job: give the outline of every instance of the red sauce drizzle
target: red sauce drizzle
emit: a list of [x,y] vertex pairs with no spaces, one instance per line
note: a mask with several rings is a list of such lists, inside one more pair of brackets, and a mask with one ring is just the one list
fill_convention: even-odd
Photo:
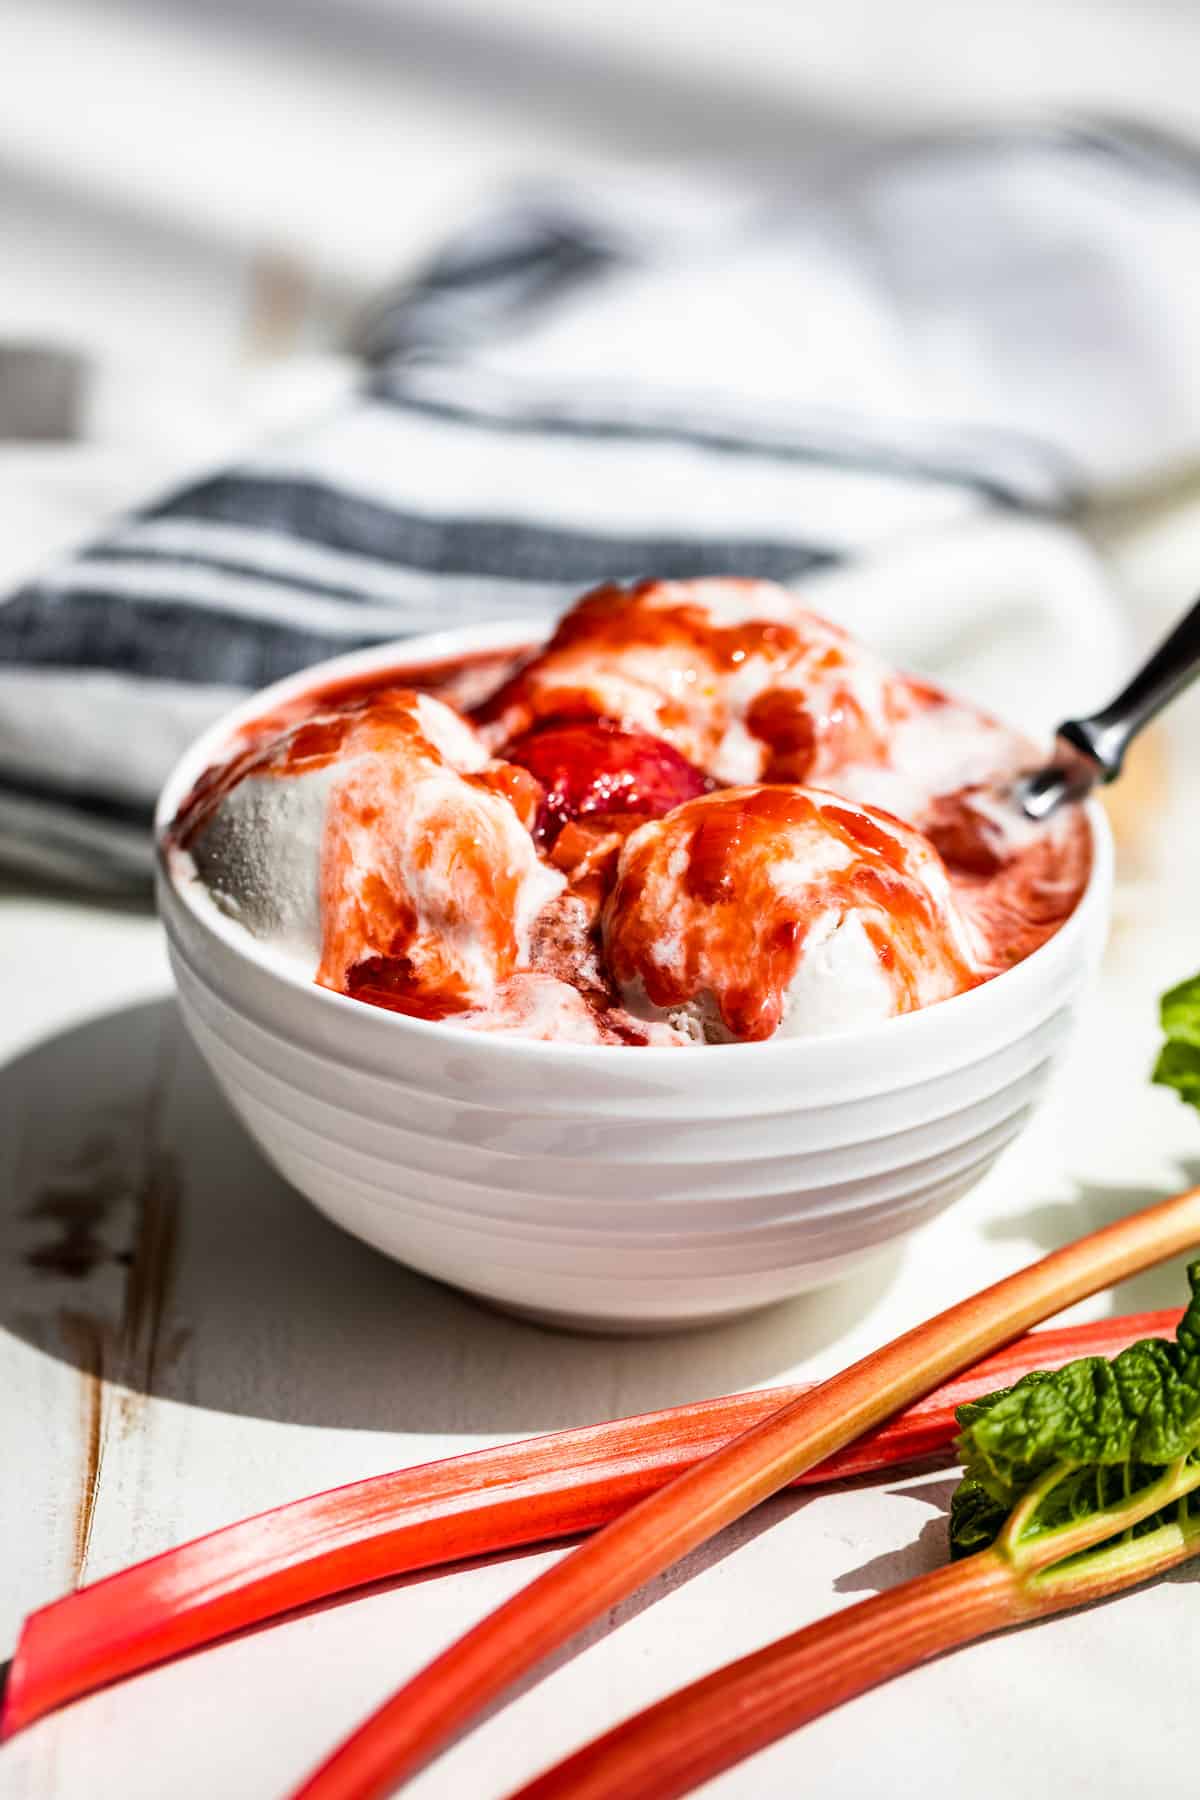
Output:
[[591,814],[635,813],[644,817],[660,817],[682,802],[713,790],[716,783],[664,740],[644,732],[624,730],[611,721],[601,719],[584,723],[548,724],[508,745],[505,756],[535,777],[543,793],[534,831],[539,842],[550,847],[567,824]]
[[[466,815],[451,789],[443,804],[423,811],[420,833],[399,849],[400,826],[418,783],[439,760],[428,748],[423,764],[381,760],[351,773],[330,794],[321,857],[322,958],[316,981],[339,991],[368,990],[373,1002],[426,1017],[443,1017],[491,998],[468,991],[451,939],[466,930],[498,984],[509,978],[517,966],[515,923],[521,879],[505,841],[503,815],[478,804]],[[417,894],[424,894],[425,916],[418,914]],[[364,844],[370,873],[361,876]]]
[[[727,627],[714,623],[703,605],[681,599],[660,606],[650,599],[676,584],[646,581],[625,587],[609,583],[585,595],[563,618],[546,646],[472,714],[481,726],[502,724],[509,738],[524,731],[537,719],[597,719],[607,712],[599,687],[593,691],[583,659],[592,662],[599,678],[620,668],[621,659],[632,650],[663,652],[676,657],[673,691],[659,693],[655,709],[662,731],[688,727],[715,742],[726,723],[713,680],[733,674],[750,656],[782,664],[795,655],[803,639],[793,625],[769,620],[750,620]],[[752,589],[756,583],[729,581],[724,587]]]
[[[693,652],[717,668],[731,673],[751,655],[777,660],[793,653],[801,641],[797,630],[786,622],[751,620],[728,626],[715,624],[703,605],[685,601],[661,606],[645,604],[649,597],[674,584],[643,580],[627,587],[608,583],[585,595],[564,617],[536,662],[540,665],[558,652],[583,647],[590,653],[622,652],[634,647],[679,648]],[[725,586],[750,590],[755,583],[730,581]]]
[[[832,780],[840,763],[884,761],[889,746],[839,673],[853,655],[834,643],[805,665],[810,693],[794,664],[804,647],[804,629],[766,619],[718,626],[700,603],[650,604],[661,583],[597,588],[564,617],[546,648],[513,670],[520,651],[491,652],[374,672],[317,686],[242,728],[227,760],[205,771],[179,809],[168,840],[186,847],[201,832],[227,794],[248,775],[288,778],[327,765],[346,752],[426,745],[412,712],[413,687],[520,732],[500,761],[463,780],[507,799],[545,857],[567,875],[567,891],[546,910],[534,935],[532,966],[573,983],[591,1009],[604,1042],[645,1043],[647,1033],[620,1008],[612,981],[642,974],[650,1000],[666,1009],[711,986],[728,1029],[738,1038],[767,1038],[777,1026],[812,920],[836,898],[869,903],[863,925],[903,1007],[916,1003],[919,956],[928,945],[951,957],[941,920],[906,867],[908,852],[882,815],[780,784]],[[347,786],[332,806],[324,866],[326,941],[319,980],[370,1004],[424,1019],[454,1017],[475,1005],[451,963],[432,958],[397,870],[387,868],[388,825],[409,778],[397,773],[393,792]],[[1091,840],[1081,817],[1057,846],[1044,839],[1011,859],[996,848],[964,792],[940,797],[924,824],[998,970],[1020,960],[1053,934],[1073,908],[1087,879]],[[768,747],[767,785],[715,796],[716,780],[667,738],[624,726],[603,712],[602,683],[629,650],[678,653],[656,707],[660,729],[715,746],[729,723],[719,684],[752,657],[793,671],[753,699],[745,724]],[[683,979],[668,976],[648,955],[661,922],[652,915],[652,856],[637,852],[621,872],[611,973],[600,950],[600,914],[616,885],[622,848],[639,825],[700,800],[690,832],[685,888],[696,909],[688,929]],[[517,888],[491,845],[468,832],[455,844],[473,929],[489,946],[502,980],[515,964],[511,927]],[[767,873],[789,850],[788,835],[820,814],[820,824],[854,849],[855,863],[835,878],[817,881],[802,905],[783,904]],[[944,705],[946,696],[932,684],[898,677],[895,691],[906,710]],[[378,870],[356,888],[350,877],[365,834],[377,843]],[[591,689],[587,658],[596,664],[599,687]]]
[[[184,848],[206,824],[225,797],[248,773],[296,771],[295,761],[275,771],[269,768],[271,750],[295,727],[324,713],[338,716],[313,727],[323,738],[324,750],[313,751],[327,761],[336,756],[346,733],[361,714],[377,710],[388,690],[419,690],[463,710],[476,698],[475,687],[502,679],[522,650],[486,652],[372,671],[362,676],[346,677],[317,685],[242,726],[229,747],[226,759],[205,769],[183,801],[167,834],[167,842]],[[316,736],[308,741],[316,746],[322,738]]]
[[472,1001],[446,983],[435,993],[428,992],[408,956],[401,954],[365,958],[352,966],[346,973],[343,990],[348,996],[375,1006],[425,1020],[440,1020],[471,1009]]
[[[830,909],[878,908],[883,917],[869,934],[897,996],[898,1011],[914,1005],[922,965],[932,956],[961,988],[973,985],[976,978],[956,947],[932,899],[913,873],[922,841],[897,822],[893,834],[887,814],[865,815],[829,797],[783,785],[731,790],[688,805],[665,824],[663,837],[633,847],[623,864],[608,916],[608,946],[615,976],[622,984],[640,980],[652,1005],[668,1010],[710,991],[728,1030],[740,1040],[770,1037],[782,1019],[786,992],[795,975],[811,924]],[[807,832],[835,838],[851,853],[844,867],[816,872],[800,892],[775,886],[772,869],[803,852]],[[659,908],[661,873],[679,846],[686,846],[685,892],[695,904],[668,926],[679,942],[665,960],[655,951],[666,925]]]

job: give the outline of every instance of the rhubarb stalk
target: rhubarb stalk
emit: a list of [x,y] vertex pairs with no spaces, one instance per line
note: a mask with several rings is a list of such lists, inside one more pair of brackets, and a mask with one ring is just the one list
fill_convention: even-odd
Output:
[[[247,1627],[374,1581],[597,1528],[807,1388],[789,1387],[753,1392],[553,1434],[381,1475],[287,1504],[192,1541],[66,1596],[30,1615],[18,1640],[0,1722],[0,1740],[86,1693]],[[1131,1341],[1173,1330],[1178,1311],[1105,1320],[1021,1338],[797,1478],[804,1485],[833,1481],[946,1452],[954,1436],[956,1407],[1039,1366],[1052,1367],[1086,1354],[1111,1355]]]
[[686,1687],[608,1732],[521,1789],[517,1800],[673,1800],[797,1727],[927,1659],[1001,1628],[1106,1597],[1152,1578],[1200,1551],[1200,1461],[1200,1264],[1189,1270],[1194,1297],[1173,1341],[1143,1340],[1109,1361],[1091,1358],[1025,1377],[1016,1387],[961,1408],[959,1449],[966,1470],[950,1511],[951,1549],[966,1558],[817,1622]]
[[1076,1242],[949,1309],[779,1409],[642,1501],[565,1557],[467,1633],[397,1692],[296,1791],[299,1800],[379,1800],[438,1752],[450,1738],[587,1624],[790,1481],[978,1358],[1079,1299],[1200,1243],[1199,1188],[1158,1204]]
[[1114,1551],[1103,1566],[1040,1584],[997,1550],[935,1570],[810,1625],[680,1691],[614,1729],[510,1796],[515,1800],[673,1800],[815,1718],[934,1657],[1010,1626],[1101,1599],[1152,1578],[1200,1551],[1200,1520],[1190,1519],[1183,1525],[1166,1525],[1123,1555]]

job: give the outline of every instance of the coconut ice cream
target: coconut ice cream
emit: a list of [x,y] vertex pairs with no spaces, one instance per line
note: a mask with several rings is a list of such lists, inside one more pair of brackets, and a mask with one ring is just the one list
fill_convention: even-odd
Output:
[[1001,788],[1038,753],[1020,734],[927,683],[894,670],[782,588],[760,582],[708,580],[608,586],[584,597],[520,668],[499,657],[490,682],[474,658],[467,686],[453,666],[410,686],[402,669],[341,693],[318,692],[245,729],[182,807],[172,835],[176,877],[298,973],[350,998],[421,1018],[563,1042],[691,1045],[848,1031],[948,999],[1031,953],[1070,913],[1087,880],[1090,838],[1073,808],[1042,826],[1020,820]]
[[780,784],[728,789],[685,804],[636,831],[625,844],[601,928],[608,962],[625,1003],[639,1015],[664,1019],[702,1040],[729,1041],[824,1034],[866,1025],[943,1000],[976,984],[982,973],[940,857],[921,834],[885,813],[852,804],[821,791]]

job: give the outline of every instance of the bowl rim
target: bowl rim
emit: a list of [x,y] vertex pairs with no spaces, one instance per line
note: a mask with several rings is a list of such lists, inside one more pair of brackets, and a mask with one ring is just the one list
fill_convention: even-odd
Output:
[[[451,1022],[419,1019],[377,1008],[322,987],[284,963],[211,903],[205,904],[172,866],[167,835],[179,806],[199,775],[216,760],[236,733],[258,717],[318,686],[373,672],[450,662],[477,652],[521,653],[548,638],[555,622],[541,615],[518,616],[386,641],[323,660],[252,693],[224,712],[187,746],[164,781],[155,809],[154,828],[160,915],[170,931],[163,894],[185,909],[192,922],[263,978],[307,999],[304,1003],[347,1021],[370,1014],[376,1033],[382,1016],[397,1038],[464,1048],[464,1038],[480,1056],[492,1045],[496,1055],[512,1060],[611,1058],[615,1050],[636,1050],[639,1068],[678,1068],[681,1046],[592,1044],[530,1038],[502,1032],[470,1032]],[[1021,990],[1034,993],[1057,965],[1067,964],[1097,913],[1106,911],[1112,884],[1114,855],[1111,827],[1102,808],[1093,797],[1084,804],[1093,849],[1089,879],[1074,909],[1052,937],[1021,962],[972,989],[926,1007],[863,1027],[827,1035],[701,1046],[709,1074],[733,1058],[744,1071],[746,1057],[814,1058],[835,1042],[843,1054],[854,1044],[867,1056],[890,1044],[899,1052],[931,1033],[961,1027],[970,1043],[970,1010],[982,1021],[989,1007],[1018,1002]]]

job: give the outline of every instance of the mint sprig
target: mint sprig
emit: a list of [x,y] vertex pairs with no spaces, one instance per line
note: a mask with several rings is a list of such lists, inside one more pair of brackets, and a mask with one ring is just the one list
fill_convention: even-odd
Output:
[[1160,1052],[1152,1074],[1155,1083],[1173,1088],[1185,1102],[1200,1109],[1200,972],[1169,990],[1160,1001],[1160,1021],[1166,1040]]
[[[1101,1554],[1118,1542],[1151,1534],[1169,1520],[1177,1525],[1200,1508],[1200,1332],[1200,1264],[1187,1270],[1193,1295],[1173,1340],[1154,1338],[1135,1342],[1111,1360],[1089,1356],[1052,1371],[1032,1372],[1014,1386],[959,1407],[957,1447],[965,1473],[951,1505],[951,1554],[964,1557],[997,1543],[1018,1559],[1035,1554],[1038,1567],[1048,1567],[1055,1542],[1067,1556],[1087,1538],[1087,1552]],[[1111,1533],[1096,1535],[1104,1520],[1111,1519]],[[1146,1510],[1155,1497],[1164,1497],[1164,1507]]]

